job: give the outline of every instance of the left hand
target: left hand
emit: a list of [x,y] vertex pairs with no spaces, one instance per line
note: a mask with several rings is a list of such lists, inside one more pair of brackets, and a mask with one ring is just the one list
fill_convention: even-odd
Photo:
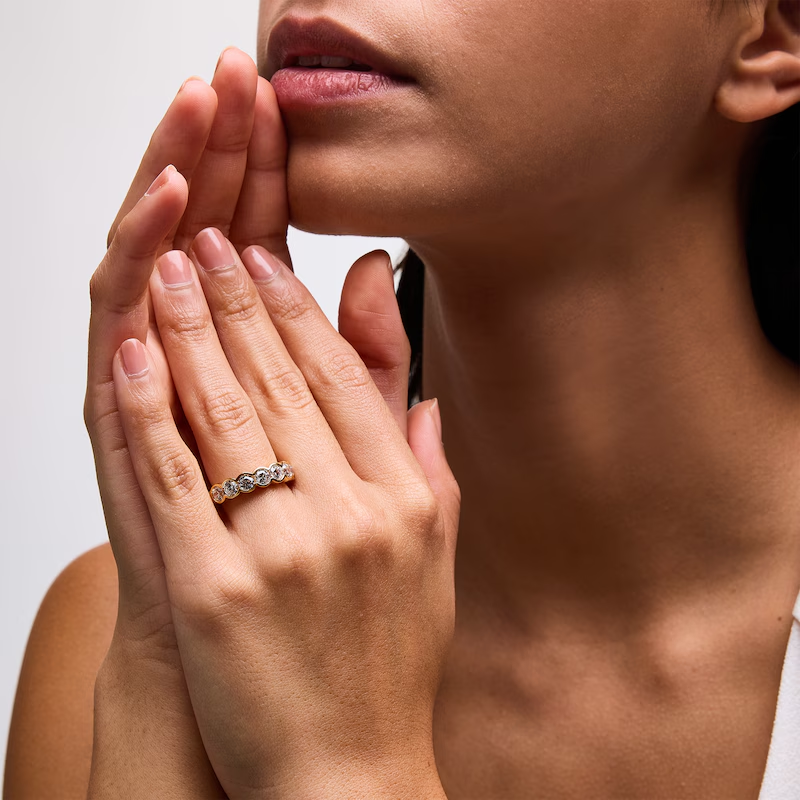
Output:
[[[200,232],[187,256],[179,250],[162,255],[149,284],[154,311],[172,378],[208,477],[216,483],[282,459],[294,466],[294,482],[272,485],[216,506],[210,497],[199,464],[178,433],[151,354],[139,340],[127,339],[115,357],[113,372],[118,408],[137,477],[155,527],[166,570],[169,596],[183,668],[204,745],[220,782],[231,798],[444,798],[433,758],[432,729],[433,708],[454,628],[455,603],[453,574],[460,494],[444,453],[437,407],[426,400],[408,412],[407,440],[360,355],[332,326],[297,277],[261,247],[250,247],[242,255],[215,229]],[[170,288],[159,277],[171,275],[182,280]],[[264,263],[277,269],[266,279]]]

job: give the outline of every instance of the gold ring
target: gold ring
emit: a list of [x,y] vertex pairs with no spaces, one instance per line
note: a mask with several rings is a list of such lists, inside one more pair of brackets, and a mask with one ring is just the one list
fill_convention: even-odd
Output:
[[236,478],[231,478],[212,486],[209,493],[213,501],[218,504],[222,504],[225,500],[232,499],[241,494],[251,493],[257,488],[266,487],[272,483],[284,483],[294,479],[294,471],[291,465],[284,461],[272,463],[269,467],[260,467],[251,473],[242,473]]

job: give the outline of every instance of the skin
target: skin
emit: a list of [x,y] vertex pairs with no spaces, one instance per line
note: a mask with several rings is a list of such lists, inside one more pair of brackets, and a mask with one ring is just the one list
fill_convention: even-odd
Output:
[[[464,496],[456,566],[457,627],[432,721],[437,769],[448,797],[567,797],[756,797],[763,772],[792,606],[800,585],[798,465],[800,391],[796,369],[772,350],[758,327],[747,284],[734,193],[739,157],[759,122],[800,100],[800,43],[790,4],[758,0],[749,11],[731,2],[717,20],[702,3],[617,3],[534,5],[471,3],[468,15],[445,2],[331,10],[332,15],[395,49],[419,81],[418,89],[394,100],[393,113],[285,119],[290,143],[287,179],[290,218],[298,227],[323,232],[405,236],[427,264],[423,396],[440,398],[447,458]],[[162,768],[185,779],[205,763],[198,749]],[[265,2],[261,12],[261,40],[290,4]],[[177,670],[155,681],[167,699],[182,685]],[[167,732],[191,740],[192,725],[178,714]],[[120,675],[123,661],[106,658],[105,679]],[[99,691],[108,709],[119,710],[120,693]],[[502,53],[514,59],[512,83]]]
[[[437,763],[448,797],[526,797],[534,786],[543,797],[676,797],[756,797],[765,764],[791,610],[800,585],[800,413],[798,373],[764,338],[752,305],[735,204],[739,158],[763,120],[800,100],[800,43],[797,8],[786,2],[725,3],[718,17],[705,3],[618,1],[611,3],[453,3],[433,0],[362,10],[345,4],[334,15],[396,52],[421,88],[386,100],[387,114],[287,114],[291,148],[288,175],[293,224],[318,232],[403,235],[426,264],[423,396],[440,398],[448,459],[464,495],[456,570],[458,612],[455,644],[434,717]],[[291,4],[262,2],[261,52],[272,23]]]

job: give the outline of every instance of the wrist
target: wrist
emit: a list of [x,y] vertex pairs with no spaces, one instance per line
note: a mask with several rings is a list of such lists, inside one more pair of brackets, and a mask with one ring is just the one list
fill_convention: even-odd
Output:
[[218,800],[225,797],[209,762],[199,733],[182,673],[163,658],[146,660],[129,648],[114,643],[98,673],[95,685],[94,738],[88,800],[95,800],[156,797],[172,800]]

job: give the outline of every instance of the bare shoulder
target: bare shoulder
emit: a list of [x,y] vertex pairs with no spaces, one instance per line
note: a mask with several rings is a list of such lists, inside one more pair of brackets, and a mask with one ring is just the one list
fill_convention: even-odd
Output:
[[116,619],[118,591],[116,564],[109,544],[103,544],[79,556],[60,573],[48,590],[40,606],[29,637],[18,684],[9,737],[3,797],[9,800],[37,800],[47,797],[85,800],[91,762],[93,726],[93,700],[95,677],[110,645]]

